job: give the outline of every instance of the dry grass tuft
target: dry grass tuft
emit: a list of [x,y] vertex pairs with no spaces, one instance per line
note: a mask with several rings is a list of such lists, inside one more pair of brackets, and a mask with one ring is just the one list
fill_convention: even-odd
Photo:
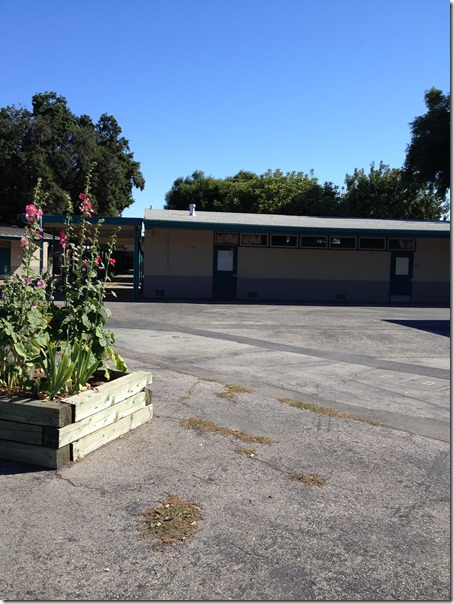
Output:
[[289,479],[295,481],[302,482],[311,486],[324,486],[327,480],[316,474],[307,474],[301,473],[299,474],[294,474],[289,476]]
[[279,398],[278,400],[283,403],[287,404],[291,406],[306,410],[326,416],[358,421],[380,427],[387,427],[383,424],[365,419],[355,415],[338,411],[332,408],[321,406],[315,404],[298,401],[286,398]]
[[256,391],[253,389],[244,387],[232,384],[228,384],[224,386],[226,390],[233,393],[253,393]]
[[245,442],[252,442],[271,445],[278,442],[268,437],[257,435],[251,435],[246,433],[221,426],[211,421],[195,417],[191,417],[181,421],[181,425],[185,428],[190,429],[195,429],[213,432],[226,436],[231,436]]
[[144,517],[144,526],[143,535],[146,537],[154,537],[157,544],[162,547],[178,542],[182,542],[194,535],[197,529],[198,521],[203,517],[199,508],[193,501],[183,499],[175,495],[170,495],[163,501],[161,506],[153,509],[149,509],[139,514]]
[[224,390],[220,392],[216,393],[216,396],[229,400],[236,403],[236,394],[243,393],[252,393],[256,391],[253,389],[244,387],[233,384],[228,384],[224,386]]
[[242,447],[239,447],[235,449],[235,452],[240,454],[247,455],[247,456],[252,458],[256,456],[258,454],[257,453],[256,449],[250,449]]
[[236,397],[235,393],[228,391],[223,391],[215,393],[218,398],[221,398],[229,400],[233,402],[236,402]]

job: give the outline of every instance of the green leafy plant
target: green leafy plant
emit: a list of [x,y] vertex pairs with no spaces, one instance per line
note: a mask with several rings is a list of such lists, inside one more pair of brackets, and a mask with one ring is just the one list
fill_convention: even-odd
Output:
[[43,213],[39,206],[40,194],[40,181],[34,194],[34,203],[26,206],[24,235],[21,239],[22,256],[21,265],[17,272],[6,277],[2,292],[0,308],[0,345],[2,352],[0,363],[0,387],[3,391],[47,395],[50,399],[63,394],[72,394],[84,388],[97,369],[102,366],[108,380],[110,367],[125,372],[127,368],[121,356],[114,352],[114,333],[104,327],[110,312],[104,305],[107,283],[110,279],[110,271],[115,264],[113,256],[118,232],[113,234],[105,249],[100,244],[100,226],[103,220],[95,221],[93,208],[86,192],[79,195],[80,222],[76,225],[72,217],[73,209],[69,199],[65,229],[60,232],[60,237],[63,303],[57,304],[55,298],[57,281],[50,273],[36,271],[37,255],[43,232],[41,221]]
[[69,384],[74,373],[74,364],[67,352],[62,352],[58,356],[56,344],[50,342],[46,348],[41,349],[42,357],[42,366],[46,376],[46,381],[44,391],[51,400],[58,394],[70,391]]

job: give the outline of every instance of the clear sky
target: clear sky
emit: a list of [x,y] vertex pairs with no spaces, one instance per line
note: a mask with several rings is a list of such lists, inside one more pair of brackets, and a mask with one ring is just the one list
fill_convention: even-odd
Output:
[[105,112],[116,118],[146,179],[145,191],[134,190],[135,202],[122,215],[142,217],[146,208],[161,209],[174,180],[198,170],[221,179],[245,169],[259,174],[277,167],[284,172],[313,170],[320,183],[330,181],[341,187],[347,174],[381,160],[393,167],[402,167],[410,137],[409,122],[425,112],[424,91],[434,86],[448,94],[450,85],[450,0],[0,0],[0,107],[11,105],[31,108],[31,97],[38,92],[53,91],[67,99],[69,108],[77,115],[88,114],[95,121]]

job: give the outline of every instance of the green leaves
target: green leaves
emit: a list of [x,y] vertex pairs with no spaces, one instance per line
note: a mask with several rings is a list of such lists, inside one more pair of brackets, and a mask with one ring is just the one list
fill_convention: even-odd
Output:
[[[25,229],[22,261],[19,274],[8,276],[2,289],[3,302],[0,306],[0,344],[3,355],[0,359],[0,386],[36,395],[39,390],[51,398],[64,394],[72,394],[84,388],[96,370],[102,365],[108,374],[110,362],[116,369],[127,370],[122,358],[113,351],[114,334],[103,326],[111,312],[104,307],[106,285],[110,278],[109,267],[116,240],[115,232],[106,248],[101,248],[99,241],[99,226],[90,226],[92,207],[85,193],[78,195],[84,210],[77,231],[69,215],[66,221],[66,233],[60,236],[63,277],[64,305],[56,304],[54,297],[55,286],[50,277],[35,272],[32,267],[40,235],[39,218],[41,211],[33,204],[28,205],[27,224]],[[35,191],[34,201],[38,205],[39,187]]]
[[424,115],[416,117],[410,124],[412,136],[411,141],[407,148],[406,157],[404,167],[405,176],[409,182],[419,187],[430,190],[435,193],[439,201],[444,202],[450,186],[450,94],[444,95],[440,89],[432,88],[425,93],[425,103],[427,110]]
[[65,214],[67,210],[67,196],[76,197],[85,186],[87,177],[92,169],[91,188],[93,204],[98,214],[117,216],[133,202],[132,190],[136,187],[142,189],[146,186],[139,162],[135,161],[127,140],[121,136],[121,128],[114,117],[103,113],[96,124],[88,115],[77,116],[69,109],[66,98],[54,92],[36,93],[32,99],[32,111],[12,106],[0,108],[0,197],[8,202],[0,205],[0,222],[13,224],[22,209],[23,200],[31,199],[36,178],[41,177],[43,191],[48,194],[46,213]]
[[86,386],[88,381],[93,375],[100,365],[101,361],[95,357],[91,349],[91,345],[80,339],[71,346],[71,360],[74,366],[73,372],[71,377],[72,383],[71,392],[77,392]]
[[46,380],[44,390],[51,400],[57,395],[68,390],[68,384],[74,372],[74,364],[71,360],[69,355],[64,351],[59,358],[57,354],[57,346],[53,343],[49,343],[46,347],[41,350],[41,356],[42,366],[46,375]]
[[320,184],[312,173],[296,172],[289,172],[285,174],[280,170],[269,170],[259,176],[251,172],[241,171],[234,176],[221,179],[205,176],[203,172],[197,171],[185,178],[180,177],[174,181],[172,189],[166,194],[166,209],[175,209],[186,210],[191,203],[195,203],[198,210],[301,215],[335,215],[339,213],[340,196],[336,187],[330,183]]

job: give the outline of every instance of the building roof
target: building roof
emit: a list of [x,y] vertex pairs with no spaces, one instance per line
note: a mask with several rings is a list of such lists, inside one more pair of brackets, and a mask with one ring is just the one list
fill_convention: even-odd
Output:
[[[25,230],[24,228],[13,225],[0,225],[0,240],[13,240],[20,239],[24,236]],[[43,232],[43,239],[48,240],[53,238],[50,234]]]
[[188,211],[166,210],[145,210],[144,222],[146,228],[160,228],[227,231],[231,230],[247,232],[304,233],[344,234],[365,233],[371,235],[410,236],[446,238],[450,237],[450,221],[399,220],[369,219],[326,217],[296,216],[263,214],[196,211],[195,215],[190,215]]

